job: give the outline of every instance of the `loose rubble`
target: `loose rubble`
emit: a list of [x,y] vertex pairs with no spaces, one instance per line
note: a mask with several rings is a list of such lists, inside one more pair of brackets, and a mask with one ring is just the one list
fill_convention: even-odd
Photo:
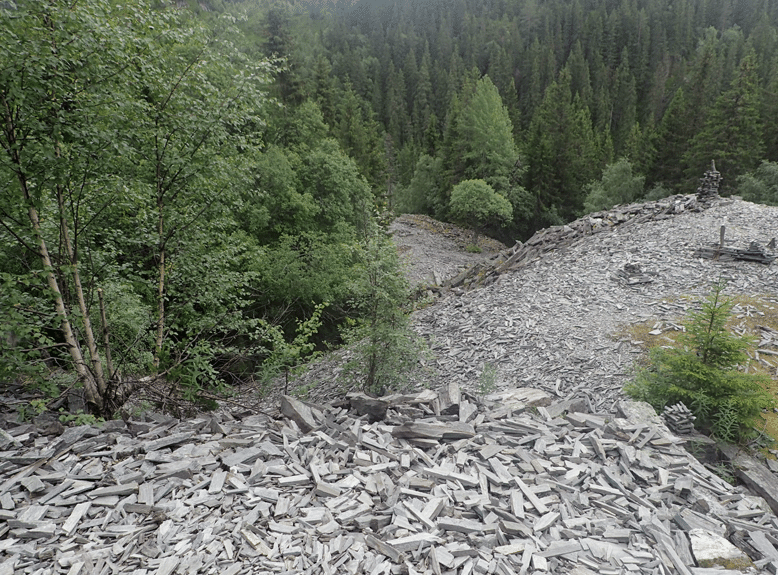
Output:
[[[778,208],[754,204],[737,199],[712,199],[703,206],[693,194],[627,206],[586,216],[566,226],[544,230],[524,244],[515,246],[513,255],[504,254],[502,261],[459,276],[459,288],[445,288],[439,301],[413,315],[416,330],[428,340],[434,356],[427,366],[435,375],[429,380],[432,388],[454,380],[464,389],[475,390],[487,364],[497,370],[496,385],[499,390],[528,386],[540,388],[559,400],[582,396],[593,412],[611,412],[615,402],[622,398],[621,388],[633,375],[634,361],[643,351],[629,335],[630,325],[648,323],[660,331],[680,329],[680,321],[708,295],[714,282],[727,279],[726,295],[747,294],[778,305],[778,267],[743,261],[708,260],[694,255],[697,249],[719,239],[721,225],[726,226],[728,242],[746,246],[755,241],[765,246],[778,228]],[[765,345],[766,353],[758,356],[771,371],[777,368],[778,338]]]
[[[693,252],[716,238],[722,225],[736,244],[764,243],[778,227],[778,209],[718,198],[702,205],[690,195],[658,202],[616,208],[549,231],[499,257],[454,288],[442,288],[440,301],[414,314],[415,328],[428,339],[434,358],[425,366],[434,373],[433,390],[378,400],[354,395],[347,404],[324,406],[282,397],[282,416],[221,414],[183,421],[160,416],[65,429],[0,421],[0,562],[0,575],[88,574],[113,575],[336,573],[402,574],[567,573],[578,575],[635,573],[707,575],[716,572],[778,573],[778,521],[769,507],[778,508],[775,474],[760,468],[750,475],[752,492],[727,484],[682,448],[688,440],[671,434],[660,418],[623,401],[620,390],[640,349],[629,337],[614,335],[633,323],[652,322],[654,333],[677,328],[679,319],[721,276],[728,278],[728,293],[755,294],[778,305],[775,266],[697,258]],[[765,327],[755,359],[775,368],[778,334]],[[703,555],[706,548],[723,549],[719,536],[740,550],[737,559]],[[730,454],[743,481],[752,462],[736,451]],[[488,363],[498,370],[493,391],[480,379]],[[311,397],[333,399],[331,387],[311,388]],[[328,382],[332,373],[314,370],[314,376]],[[753,313],[746,305],[735,313]]]
[[58,436],[42,436],[31,424],[5,424],[0,441],[0,575],[35,574],[282,574],[479,574],[568,573],[577,575],[658,574],[708,575],[709,568],[736,565],[743,573],[777,573],[778,520],[763,500],[727,484],[687,453],[658,417],[646,416],[639,404],[619,403],[617,415],[588,413],[582,403],[554,400],[534,388],[494,394],[479,402],[450,386],[446,390],[386,398],[386,419],[373,422],[346,407],[309,406],[289,397],[281,419],[254,414],[240,419],[209,417],[180,421],[162,416],[71,428]]

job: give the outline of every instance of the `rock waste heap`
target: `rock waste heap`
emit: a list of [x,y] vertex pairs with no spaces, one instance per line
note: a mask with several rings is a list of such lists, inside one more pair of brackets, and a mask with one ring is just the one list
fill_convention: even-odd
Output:
[[387,399],[385,420],[372,422],[345,407],[315,407],[285,397],[286,418],[271,419],[265,415],[208,417],[185,421],[156,416],[144,421],[110,421],[99,427],[71,427],[58,436],[43,436],[33,425],[4,423],[0,443],[0,575],[345,574],[521,574],[528,573],[694,575],[721,574],[716,565],[731,569],[723,572],[775,573],[778,566],[778,521],[763,500],[725,482],[683,450],[658,417],[636,416],[636,404],[622,404],[618,417],[581,412],[584,406],[573,401],[556,402],[537,390],[521,389],[492,396],[477,404],[449,388],[441,396],[431,391]]
[[483,264],[475,266],[444,282],[443,288],[473,287],[492,284],[501,273],[518,271],[549,252],[575,247],[585,242],[589,236],[627,225],[636,226],[647,222],[667,219],[677,214],[700,211],[706,208],[694,195],[675,195],[661,200],[613,207],[613,209],[593,213],[565,225],[548,227],[537,232],[524,243],[520,242],[494,259],[489,265]]

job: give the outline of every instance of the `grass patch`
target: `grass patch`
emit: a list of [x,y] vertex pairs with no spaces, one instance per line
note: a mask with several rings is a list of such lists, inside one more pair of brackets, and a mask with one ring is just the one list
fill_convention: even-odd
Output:
[[[730,297],[734,304],[726,327],[733,335],[753,337],[754,343],[747,351],[749,359],[741,368],[746,373],[766,375],[770,378],[767,389],[773,396],[778,395],[778,299],[774,296],[734,296]],[[621,338],[626,339],[647,351],[658,346],[677,347],[678,337],[684,329],[681,324],[687,320],[687,315],[680,313],[672,319],[651,320],[627,326],[616,335]],[[763,433],[774,440],[778,440],[778,414],[774,409],[763,412]],[[692,310],[699,310],[704,298],[683,297],[670,304],[681,312],[685,308]],[[637,362],[640,367],[645,366],[648,358],[647,352]],[[663,300],[662,304],[670,303]],[[766,449],[765,455],[770,456]]]

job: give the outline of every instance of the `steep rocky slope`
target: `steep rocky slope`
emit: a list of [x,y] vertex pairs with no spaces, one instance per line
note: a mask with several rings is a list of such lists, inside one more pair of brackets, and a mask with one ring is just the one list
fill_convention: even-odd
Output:
[[[721,277],[729,279],[728,293],[756,295],[778,305],[776,266],[696,258],[695,249],[717,241],[723,224],[728,246],[766,245],[778,229],[778,210],[737,200],[718,200],[702,207],[690,196],[596,214],[497,253],[474,256],[463,251],[461,233],[422,218],[400,224],[413,233],[395,234],[402,252],[423,254],[407,269],[411,280],[440,283],[439,298],[414,314],[414,326],[429,342],[433,354],[418,382],[447,391],[453,382],[473,396],[487,395],[478,406],[466,400],[438,415],[442,397],[430,390],[394,399],[384,420],[373,422],[344,405],[300,410],[286,417],[235,411],[184,421],[157,415],[76,428],[44,430],[3,416],[0,427],[0,575],[229,573],[520,574],[530,573],[688,575],[775,573],[778,569],[778,520],[763,500],[724,482],[690,455],[656,417],[617,400],[640,349],[624,329],[648,321],[656,332],[673,328],[679,317]],[[325,403],[340,396],[338,355],[315,365],[296,385],[309,387],[308,398]],[[484,377],[487,365],[497,374],[491,390]],[[468,288],[445,288],[456,275]],[[462,274],[462,265],[480,264],[475,273]],[[401,246],[412,239],[419,251]],[[734,554],[721,561],[725,546]]]
[[[496,367],[498,389],[520,386],[539,387],[563,399],[582,394],[595,411],[609,411],[641,350],[623,333],[630,324],[652,321],[666,327],[675,322],[722,277],[728,280],[727,294],[759,295],[778,303],[778,266],[744,262],[722,262],[694,257],[696,249],[719,241],[721,226],[726,226],[725,245],[744,248],[754,241],[765,247],[778,232],[778,208],[758,205],[736,199],[718,199],[710,207],[698,206],[692,195],[665,201],[669,209],[648,211],[620,209],[616,218],[603,213],[578,220],[591,230],[558,250],[552,242],[522,267],[493,276],[491,284],[458,294],[452,290],[436,303],[414,314],[416,328],[429,339],[435,354],[436,383],[454,380],[467,389],[477,386],[485,365]],[[646,283],[629,284],[624,268],[641,271]]]

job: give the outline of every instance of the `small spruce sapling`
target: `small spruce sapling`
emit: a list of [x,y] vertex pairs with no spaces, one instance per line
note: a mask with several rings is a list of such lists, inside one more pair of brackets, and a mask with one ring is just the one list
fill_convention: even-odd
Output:
[[686,332],[679,337],[679,347],[656,347],[651,350],[648,367],[639,371],[634,381],[625,386],[625,392],[634,399],[648,402],[659,412],[667,405],[683,402],[697,416],[696,426],[725,441],[745,441],[754,435],[754,425],[762,410],[775,406],[775,401],[766,389],[768,378],[762,375],[747,373],[740,368],[749,360],[745,351],[751,343],[750,338],[732,334],[725,328],[734,302],[722,294],[726,283],[720,281],[703,304],[700,311],[693,312],[684,324]]

